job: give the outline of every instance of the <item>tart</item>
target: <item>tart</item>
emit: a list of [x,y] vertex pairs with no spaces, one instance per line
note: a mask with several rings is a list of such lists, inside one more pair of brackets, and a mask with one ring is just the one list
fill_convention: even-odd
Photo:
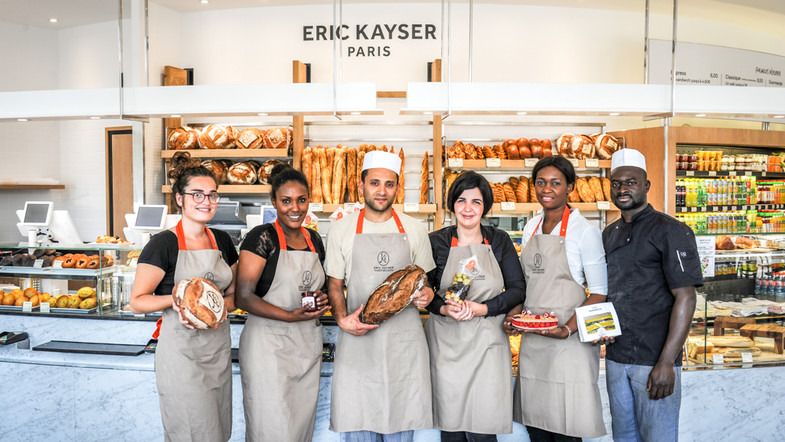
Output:
[[520,330],[531,331],[542,331],[554,329],[558,327],[558,318],[552,313],[545,313],[536,315],[529,311],[527,311],[521,314],[513,316],[512,321],[512,326]]

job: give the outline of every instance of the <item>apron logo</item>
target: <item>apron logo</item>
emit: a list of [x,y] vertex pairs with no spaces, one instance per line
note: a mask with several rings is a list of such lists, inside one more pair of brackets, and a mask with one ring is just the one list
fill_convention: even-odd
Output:
[[535,268],[540,268],[542,265],[542,256],[538,253],[534,256],[533,260],[533,264]]
[[208,272],[204,274],[204,279],[206,279],[211,282],[214,282],[214,275],[212,272]]
[[388,253],[384,251],[381,251],[377,256],[377,261],[380,266],[386,266],[389,262],[390,258]]
[[307,270],[303,273],[302,278],[302,282],[303,286],[309,286],[312,280],[312,274],[310,270]]

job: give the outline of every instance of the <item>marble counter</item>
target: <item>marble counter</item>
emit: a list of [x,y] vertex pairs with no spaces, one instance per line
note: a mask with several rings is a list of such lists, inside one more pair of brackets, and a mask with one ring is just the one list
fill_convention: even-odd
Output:
[[[59,441],[160,440],[163,435],[155,383],[153,355],[119,356],[42,352],[10,346],[0,346],[0,372],[4,381],[0,386],[0,403],[5,411],[0,423],[0,432],[3,441],[55,440]],[[680,420],[680,440],[715,440],[756,441],[780,440],[785,432],[785,402],[781,398],[777,386],[785,384],[785,367],[757,367],[749,369],[719,369],[684,372],[682,405]],[[154,328],[154,323],[142,321],[125,321],[14,315],[0,315],[0,329],[30,334],[30,348],[52,340],[145,344]],[[314,441],[338,442],[339,436],[328,430],[332,364],[324,363],[322,370]],[[233,440],[244,440],[244,422],[239,365],[233,365]],[[513,434],[499,436],[500,442],[529,441],[524,428],[515,423]],[[599,382],[606,425],[610,433],[610,420],[604,375],[601,371]],[[415,440],[419,442],[439,441],[438,430],[415,432]],[[335,342],[337,329],[333,326],[325,326],[322,331],[325,342]],[[233,348],[238,346],[242,325],[231,325]],[[595,441],[612,441],[611,435]]]

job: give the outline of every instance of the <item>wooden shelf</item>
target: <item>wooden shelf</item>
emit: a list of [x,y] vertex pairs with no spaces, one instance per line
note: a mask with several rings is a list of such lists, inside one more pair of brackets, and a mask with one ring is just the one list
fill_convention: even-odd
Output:
[[65,189],[65,184],[0,184],[0,190],[60,190]]
[[164,159],[171,159],[176,152],[188,152],[193,158],[288,158],[288,149],[185,149],[181,150],[163,150],[160,156]]
[[[222,185],[219,185],[217,191],[220,194],[267,194],[271,192],[271,185],[262,185],[258,184],[252,185],[233,185],[226,184]],[[162,185],[162,193],[167,194],[171,193],[171,185]]]
[[[516,170],[532,168],[537,159],[529,159],[530,165],[526,167],[526,160],[512,160],[506,159],[498,160],[501,166],[489,166],[487,160],[462,160],[462,166],[453,167],[449,165],[450,159],[446,161],[446,167],[454,170],[463,169],[483,169],[487,171],[497,170],[507,170],[512,169]],[[611,160],[597,160],[598,166],[586,167],[586,160],[573,160],[573,166],[578,169],[609,169],[611,166]]]
[[[489,214],[497,216],[504,215],[511,215],[523,213],[530,213],[539,211],[543,207],[538,203],[514,203],[514,210],[502,210],[502,203],[494,203]],[[598,203],[568,203],[572,208],[576,208],[583,212],[598,211],[619,211],[612,203],[608,202],[610,209],[598,209]],[[600,202],[601,204],[605,202]]]
[[[393,207],[396,211],[404,213],[412,213],[429,214],[436,213],[437,209],[435,204],[417,204],[417,210],[404,210],[407,208],[402,204],[394,204]],[[315,213],[332,213],[339,209],[338,208],[342,206],[341,204],[322,204],[322,211],[315,211]],[[405,206],[409,206],[408,204]]]

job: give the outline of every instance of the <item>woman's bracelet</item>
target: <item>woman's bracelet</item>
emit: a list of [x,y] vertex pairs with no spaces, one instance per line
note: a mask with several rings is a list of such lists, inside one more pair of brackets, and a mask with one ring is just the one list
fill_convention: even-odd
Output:
[[567,338],[569,338],[573,332],[568,326],[569,325],[565,324],[562,326],[568,331],[568,335]]

